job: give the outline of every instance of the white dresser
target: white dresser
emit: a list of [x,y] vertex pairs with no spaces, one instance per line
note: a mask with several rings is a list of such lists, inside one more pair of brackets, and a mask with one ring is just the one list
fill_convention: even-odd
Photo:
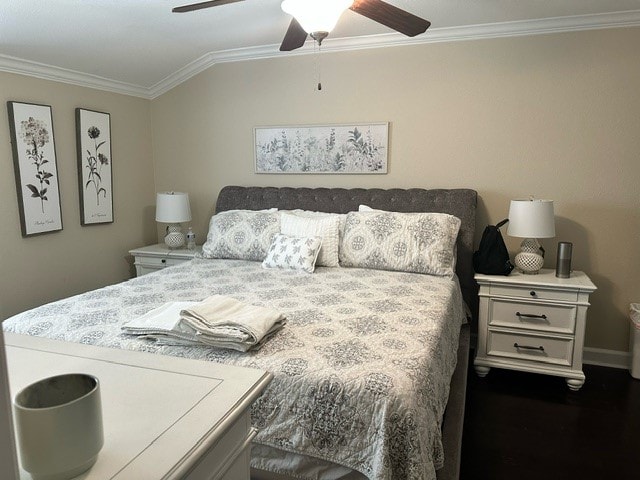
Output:
[[508,276],[499,276],[476,274],[475,278],[480,286],[479,295],[480,305],[479,310],[478,343],[474,366],[478,375],[484,377],[492,367],[503,368],[554,375],[564,377],[570,389],[579,390],[584,383],[585,376],[582,370],[583,345],[589,296],[597,288],[584,272],[574,271],[568,279],[556,278],[554,270],[543,269],[536,275],[514,272]]
[[[64,373],[87,373],[95,376],[100,380],[105,441],[96,463],[88,472],[79,477],[87,480],[174,479],[205,480],[249,480],[250,443],[256,432],[250,425],[250,406],[272,379],[271,374],[264,371],[161,355],[98,347],[7,333],[5,338],[10,386],[12,396],[25,386],[43,378]],[[21,478],[31,479],[27,472],[21,471]]]
[[198,246],[193,250],[189,250],[185,248],[177,249],[170,249],[163,243],[159,244],[138,248],[128,252],[134,257],[134,264],[136,268],[136,275],[139,276],[174,265],[176,265],[193,259],[195,254],[202,251],[202,247]]

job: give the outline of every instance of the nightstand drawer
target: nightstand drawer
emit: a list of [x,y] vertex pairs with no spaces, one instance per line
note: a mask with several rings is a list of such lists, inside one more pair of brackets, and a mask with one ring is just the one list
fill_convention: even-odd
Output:
[[503,296],[518,297],[539,300],[554,300],[572,302],[576,302],[578,299],[578,293],[574,291],[566,291],[533,287],[520,287],[496,285],[490,285],[490,292],[491,296]]
[[137,257],[136,259],[140,265],[143,265],[150,268],[161,268],[179,264],[185,262],[185,259],[172,258],[162,257],[156,257],[146,256],[144,257]]
[[497,331],[489,331],[487,342],[487,354],[490,356],[495,356],[567,366],[571,366],[573,351],[573,338],[557,338]]
[[156,244],[128,251],[134,258],[134,263],[136,270],[138,276],[142,275],[171,266],[177,265],[191,260],[201,251],[201,247],[197,247],[193,250],[183,249],[170,249],[164,244]]
[[490,303],[489,325],[516,328],[525,328],[531,330],[573,334],[575,330],[575,324],[577,309],[576,305],[559,305],[531,302],[520,302],[491,298]]

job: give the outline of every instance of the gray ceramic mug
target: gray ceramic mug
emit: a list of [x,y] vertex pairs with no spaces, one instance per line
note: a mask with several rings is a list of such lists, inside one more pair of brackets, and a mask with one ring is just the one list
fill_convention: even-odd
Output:
[[96,462],[98,454],[103,445],[103,430],[99,380],[94,376],[83,374],[65,374],[44,379],[30,385],[19,392],[14,399],[15,424],[22,466],[36,480],[61,480],[71,478],[89,469]]

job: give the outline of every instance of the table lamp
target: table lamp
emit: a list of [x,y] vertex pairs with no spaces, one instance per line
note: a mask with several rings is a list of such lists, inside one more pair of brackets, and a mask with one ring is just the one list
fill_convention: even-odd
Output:
[[531,199],[527,200],[512,200],[510,204],[507,234],[514,237],[524,238],[521,244],[521,251],[515,256],[514,263],[517,269],[526,274],[537,274],[544,264],[544,251],[537,239],[542,238],[551,238],[555,236],[554,208],[552,200],[544,200]]
[[156,207],[156,221],[169,224],[166,228],[166,234],[164,240],[168,248],[172,249],[184,247],[185,243],[185,236],[182,232],[180,222],[186,222],[191,220],[191,215],[188,194],[180,192],[163,192],[157,194]]

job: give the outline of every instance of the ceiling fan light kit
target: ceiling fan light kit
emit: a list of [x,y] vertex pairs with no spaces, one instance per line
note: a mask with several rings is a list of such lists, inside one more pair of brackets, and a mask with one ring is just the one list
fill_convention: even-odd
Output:
[[352,6],[354,0],[284,0],[281,5],[282,10],[294,17],[305,31],[313,36],[317,32],[323,32],[327,34],[332,31],[343,12]]

